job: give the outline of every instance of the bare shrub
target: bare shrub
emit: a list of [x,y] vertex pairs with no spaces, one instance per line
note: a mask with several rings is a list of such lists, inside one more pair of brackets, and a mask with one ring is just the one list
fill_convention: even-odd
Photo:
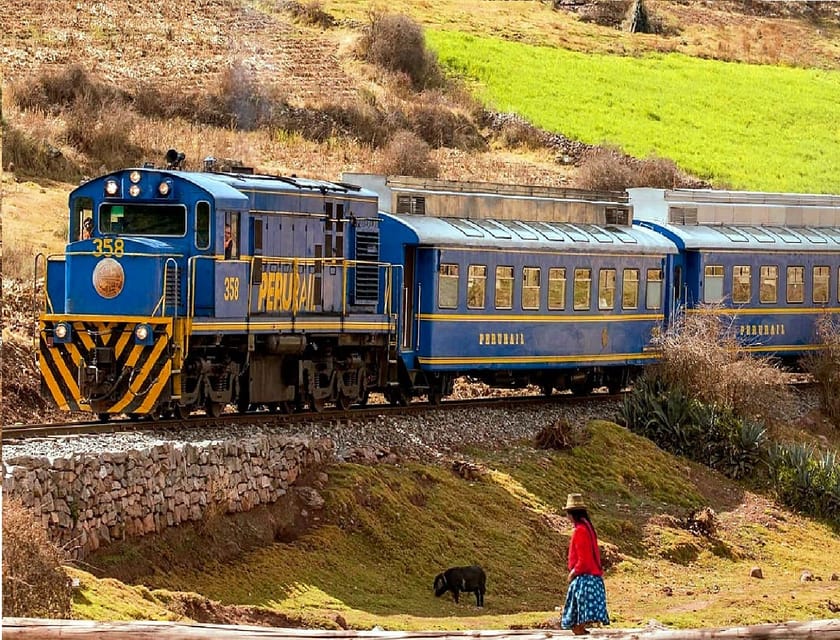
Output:
[[634,177],[624,155],[617,149],[613,147],[599,147],[589,151],[580,167],[575,185],[582,189],[597,190],[622,191],[633,183]]
[[439,169],[431,157],[429,145],[413,132],[402,130],[395,133],[384,149],[379,164],[378,170],[387,175],[399,175],[419,177],[437,177]]
[[[353,138],[361,143],[377,147],[383,145],[387,141],[390,129],[385,121],[385,116],[373,105],[362,103],[352,105],[343,105],[329,104],[320,108],[310,120],[317,125],[316,129],[321,129],[323,134],[325,122],[330,128],[330,136],[338,134]],[[327,137],[318,137],[305,127],[298,131],[307,139],[324,141]]]
[[444,77],[435,55],[426,48],[424,36],[420,25],[407,15],[389,14],[374,10],[369,15],[369,22],[365,32],[359,42],[359,53],[362,58],[387,70],[402,72],[409,76],[415,88],[421,88],[442,85]]
[[71,182],[77,181],[82,175],[82,169],[58,148],[44,141],[34,139],[31,135],[11,125],[7,125],[3,131],[2,142],[2,156],[4,163],[13,165],[16,175],[20,178],[43,178]]
[[40,110],[46,113],[56,114],[77,104],[83,104],[96,112],[106,104],[124,101],[125,95],[119,90],[95,79],[80,65],[76,64],[57,71],[41,73],[38,77],[13,84],[11,95],[15,104],[22,109]]
[[542,428],[535,436],[535,446],[539,449],[546,449],[563,450],[572,448],[578,444],[580,439],[580,434],[576,433],[569,421],[564,419],[560,419],[553,423]]
[[443,95],[437,92],[424,92],[418,96],[416,100],[407,107],[405,116],[412,131],[434,148],[442,147],[457,148],[468,150],[485,149],[486,144],[474,122],[469,118],[454,110],[447,104]]
[[816,325],[816,332],[817,342],[822,346],[819,350],[803,358],[803,364],[806,370],[812,374],[817,384],[822,409],[836,427],[840,427],[840,322],[831,315],[825,315],[818,319]]
[[533,151],[545,147],[546,137],[543,131],[521,118],[511,118],[504,122],[498,135],[498,139],[502,145],[508,148],[516,148],[529,150]]
[[637,170],[633,182],[633,186],[646,187],[665,188],[669,189],[677,187],[682,181],[682,175],[676,164],[672,160],[653,156],[637,162]]
[[258,82],[251,70],[237,61],[219,73],[217,85],[209,91],[199,91],[185,92],[179,89],[171,90],[153,83],[145,83],[138,85],[131,98],[133,108],[137,113],[148,117],[164,119],[179,117],[189,121],[227,128],[251,131],[263,126],[271,125],[284,104],[283,100],[271,90]]
[[703,403],[730,410],[737,415],[746,418],[771,418],[775,407],[786,400],[790,394],[783,375],[770,358],[754,356],[742,349],[727,318],[719,314],[717,307],[701,306],[698,313],[680,315],[668,331],[651,341],[661,354],[652,372],[666,387],[680,389]]
[[70,618],[71,596],[67,576],[61,567],[64,553],[48,540],[45,531],[32,512],[28,510],[14,497],[4,495],[2,508],[3,558],[3,616],[61,618]]
[[[578,11],[581,21],[594,23],[603,26],[607,26],[617,28],[621,26],[632,4],[632,0],[595,0],[580,7]],[[562,6],[562,2],[556,2],[554,6]]]
[[218,109],[228,120],[228,126],[246,130],[252,130],[270,122],[273,109],[273,99],[269,92],[259,85],[251,71],[237,61],[222,72],[216,92],[211,95],[211,105],[215,105]]
[[336,22],[335,18],[330,14],[324,10],[324,6],[322,0],[310,0],[306,2],[298,2],[294,0],[288,0],[283,3],[283,7],[299,21],[306,24],[319,27],[325,29],[335,26]]
[[132,142],[131,137],[134,126],[134,114],[120,103],[116,103],[109,107],[105,105],[100,112],[89,110],[84,104],[77,104],[67,112],[66,138],[69,143],[90,157],[92,166],[109,169],[137,164],[142,160],[143,150]]

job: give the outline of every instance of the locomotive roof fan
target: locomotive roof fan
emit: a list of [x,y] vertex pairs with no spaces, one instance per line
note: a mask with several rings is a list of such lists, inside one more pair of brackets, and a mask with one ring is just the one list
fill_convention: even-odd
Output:
[[185,154],[171,147],[166,153],[165,157],[166,167],[168,169],[181,169],[184,161],[185,161]]

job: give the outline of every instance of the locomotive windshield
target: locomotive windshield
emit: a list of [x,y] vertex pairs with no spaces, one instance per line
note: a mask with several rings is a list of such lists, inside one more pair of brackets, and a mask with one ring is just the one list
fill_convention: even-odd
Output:
[[143,204],[103,204],[100,210],[99,227],[101,233],[114,234],[152,236],[176,236],[181,237],[186,234],[186,208],[182,205],[165,205]]

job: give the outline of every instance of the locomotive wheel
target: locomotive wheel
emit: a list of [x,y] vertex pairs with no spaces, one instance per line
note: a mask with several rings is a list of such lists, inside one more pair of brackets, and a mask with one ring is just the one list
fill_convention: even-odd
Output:
[[389,390],[388,395],[388,400],[392,406],[407,406],[409,402],[408,396],[404,390],[400,387],[396,387]]
[[207,415],[214,418],[218,418],[222,414],[223,404],[219,402],[207,401],[205,409]]
[[318,413],[324,412],[326,402],[324,398],[318,399],[311,397],[309,402],[311,411]]
[[548,397],[552,395],[553,393],[553,386],[550,384],[546,383],[541,385],[541,391],[544,396]]
[[428,393],[428,400],[430,405],[437,406],[441,404],[442,400],[442,394],[441,390],[435,387],[430,387]]
[[174,416],[181,420],[185,420],[189,418],[191,412],[190,407],[183,405],[179,404],[175,406],[174,412]]
[[109,422],[111,419],[111,415],[107,413],[100,413],[96,415],[98,416],[97,417],[100,422]]
[[573,395],[578,396],[586,396],[591,394],[593,390],[592,384],[588,383],[581,383],[579,384],[575,384],[571,386],[571,390]]
[[343,411],[349,409],[352,403],[349,397],[339,392],[336,402],[336,408]]
[[370,393],[368,389],[364,389],[360,397],[357,401],[358,405],[363,407],[367,405],[369,398],[369,393]]

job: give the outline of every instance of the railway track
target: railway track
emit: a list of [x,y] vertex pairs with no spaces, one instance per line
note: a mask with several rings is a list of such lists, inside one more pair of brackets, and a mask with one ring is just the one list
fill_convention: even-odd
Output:
[[1,442],[10,444],[19,441],[37,438],[125,432],[181,432],[187,429],[194,429],[235,425],[290,426],[301,423],[326,422],[353,423],[378,416],[397,415],[420,415],[432,411],[440,411],[470,409],[533,407],[548,404],[562,403],[571,405],[589,402],[606,402],[621,398],[622,394],[613,395],[596,393],[588,396],[577,396],[562,394],[550,396],[514,396],[461,400],[447,400],[436,406],[422,402],[415,402],[405,406],[393,406],[389,404],[376,404],[344,410],[328,409],[322,412],[304,412],[287,414],[262,411],[243,413],[226,413],[216,418],[205,415],[196,415],[185,419],[134,420],[126,418],[107,422],[70,422],[3,426]]

